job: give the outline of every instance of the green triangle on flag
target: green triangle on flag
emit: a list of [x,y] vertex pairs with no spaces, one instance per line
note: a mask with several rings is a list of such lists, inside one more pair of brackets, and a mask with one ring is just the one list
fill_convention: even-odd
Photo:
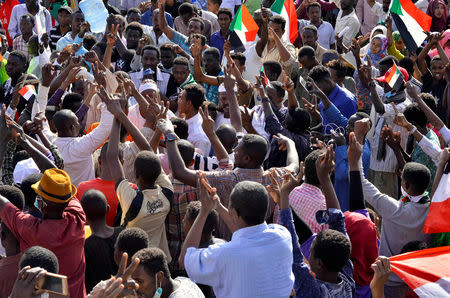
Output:
[[391,4],[390,11],[390,12],[394,13],[398,15],[403,15],[400,0],[393,0]]

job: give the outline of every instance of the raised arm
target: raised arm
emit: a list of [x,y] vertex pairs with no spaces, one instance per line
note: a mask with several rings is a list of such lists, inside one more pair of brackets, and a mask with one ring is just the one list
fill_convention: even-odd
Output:
[[116,43],[117,38],[117,34],[119,26],[119,25],[112,24],[111,31],[112,32],[107,33],[107,40],[106,44],[107,44],[103,58],[103,65],[108,69],[110,69],[111,63],[111,59],[113,51],[113,49]]
[[257,55],[262,58],[262,54],[268,42],[268,21],[270,13],[268,9],[261,6],[261,15],[262,21],[260,31],[261,29],[261,39],[256,43],[256,47],[255,47]]
[[158,7],[159,11],[158,15],[158,19],[160,30],[170,39],[172,39],[174,34],[174,30],[167,24],[167,21],[165,17],[165,0],[158,0]]
[[110,172],[111,177],[115,184],[116,189],[120,183],[125,177],[124,171],[121,163],[119,159],[119,152],[120,130],[121,125],[119,120],[114,119],[108,144],[107,153],[107,158],[109,162],[108,165]]
[[[243,132],[242,126],[242,122],[241,113],[234,89],[235,85],[235,81],[231,75],[231,70],[233,66],[229,67],[224,67],[224,78],[223,80],[225,89],[229,104],[230,122],[233,127],[235,128],[236,132]],[[232,65],[235,63],[231,63]]]
[[361,157],[362,153],[362,145],[357,140],[354,132],[351,132],[349,136],[349,145],[347,151],[347,155],[349,166],[349,176],[350,174],[349,182],[349,211],[353,212],[353,211],[365,209],[366,207],[362,187],[359,165],[359,161]]
[[216,134],[214,130],[215,121],[209,116],[208,110],[207,108],[203,109],[200,106],[199,111],[199,113],[202,118],[202,126],[203,130],[207,136],[210,141],[213,148],[216,156],[219,161],[224,160],[229,160],[229,157],[227,152],[223,145]]
[[418,62],[419,70],[422,76],[423,76],[429,71],[426,62],[425,58],[428,54],[432,47],[438,43],[439,43],[440,33],[431,33],[433,34],[429,34],[427,40],[429,41],[427,45],[423,48],[419,55],[417,60]]
[[317,176],[321,185],[323,194],[325,195],[327,209],[340,209],[339,201],[338,201],[330,176],[331,171],[334,169],[334,154],[333,147],[331,146],[326,148],[326,152],[322,153],[319,157],[316,162],[316,166]]
[[432,189],[430,196],[431,197],[433,197],[436,190],[439,185],[441,179],[443,175],[448,162],[450,159],[450,148],[444,148],[439,159],[439,160],[435,177],[433,182]]
[[194,59],[194,77],[197,83],[204,83],[210,85],[218,86],[219,84],[218,77],[214,76],[210,76],[203,73],[203,71],[201,67],[202,55],[202,49],[201,40],[198,38],[194,38],[194,43],[191,45],[190,49]]
[[277,141],[280,147],[280,150],[286,150],[287,152],[286,169],[292,173],[297,173],[299,170],[299,159],[295,144],[292,140],[280,134],[279,134],[272,136],[275,141]]
[[285,74],[287,73],[283,70],[282,69],[283,80],[284,78],[284,83],[283,88],[287,91],[288,97],[288,107],[289,109],[298,107],[299,105],[298,101],[295,94],[295,87],[294,89],[295,84],[294,83],[290,77]]
[[157,127],[161,130],[165,137],[166,141],[166,146],[168,157],[169,163],[172,170],[172,174],[174,178],[188,185],[195,187],[197,186],[197,175],[195,171],[186,168],[178,149],[176,142],[178,138],[174,132],[174,128],[172,124],[169,120],[165,119],[160,119],[157,124]]
[[282,62],[287,62],[292,56],[282,42],[281,39],[275,32],[271,27],[268,27],[268,32],[269,38],[273,39],[277,48]]

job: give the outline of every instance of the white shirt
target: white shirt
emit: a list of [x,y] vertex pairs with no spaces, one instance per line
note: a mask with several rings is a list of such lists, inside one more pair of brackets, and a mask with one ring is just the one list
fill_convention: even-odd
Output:
[[349,14],[343,17],[342,16],[342,10],[340,10],[336,19],[335,32],[341,32],[344,28],[348,26],[349,30],[344,34],[343,40],[343,44],[348,47],[352,44],[352,39],[356,37],[356,35],[359,31],[360,27],[360,23],[358,18],[354,10]]
[[[156,83],[158,88],[161,93],[165,95],[166,94],[168,82],[170,78],[170,74],[162,72],[161,71],[157,66],[156,73],[156,79],[157,79]],[[133,72],[129,73],[131,79],[134,83],[138,90],[140,86],[143,78],[143,70],[142,70],[138,72]]]
[[161,34],[159,38],[157,38],[152,26],[146,26],[149,28],[149,32],[146,32],[151,39],[154,45],[159,47],[160,46],[166,43],[172,43],[172,42],[163,32],[162,35]]
[[[8,29],[9,35],[13,38],[16,36],[21,34],[20,27],[20,19],[22,15],[29,13],[28,9],[26,8],[26,4],[20,4],[13,7],[11,14],[10,20],[8,25]],[[50,14],[46,8],[40,5],[39,6],[39,11],[35,16],[36,22],[33,31],[37,34],[37,29],[38,17],[41,23],[45,24],[45,28],[46,32],[50,32],[52,27],[52,23]]]
[[234,232],[231,241],[227,243],[212,245],[205,249],[188,248],[184,261],[185,267],[189,277],[194,282],[212,286],[217,297],[289,297],[294,283],[294,277],[292,271],[293,258],[291,237],[287,229],[279,225],[262,223],[258,225],[240,229]]
[[242,0],[223,0],[220,6],[220,8],[227,8],[231,9],[231,11],[234,17],[235,11],[235,6],[240,6],[242,4]]
[[261,57],[257,54],[256,49],[256,44],[258,39],[259,41],[259,37],[257,36],[254,43],[253,43],[245,50],[244,54],[246,58],[245,69],[243,73],[242,72],[242,77],[253,84],[257,84],[256,83],[255,75],[259,76],[261,72],[262,65],[262,61]]
[[[317,29],[318,40],[317,40],[320,45],[326,49],[330,49],[330,45],[335,43],[335,32],[333,27],[329,22],[323,21]],[[300,30],[304,27],[308,25],[312,25],[310,20],[305,20],[301,19],[300,22]]]
[[57,137],[53,144],[57,146],[64,161],[64,170],[69,174],[71,181],[75,186],[84,181],[95,179],[94,164],[92,155],[99,146],[109,137],[114,117],[106,108],[103,104],[102,110],[100,124],[90,133],[81,137]]
[[189,119],[185,119],[188,124],[188,141],[192,143],[195,147],[201,150],[203,155],[208,156],[211,149],[211,145],[209,140],[202,128],[202,119],[199,113]]

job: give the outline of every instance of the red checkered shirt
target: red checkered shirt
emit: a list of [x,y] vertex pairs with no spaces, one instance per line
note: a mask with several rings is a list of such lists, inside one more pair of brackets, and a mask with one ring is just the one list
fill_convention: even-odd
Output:
[[301,186],[297,187],[290,193],[289,198],[290,204],[292,208],[299,217],[309,226],[313,233],[317,233],[328,228],[328,225],[321,225],[317,222],[316,217],[316,212],[320,210],[326,210],[326,202],[324,196],[319,188],[304,182]]
[[29,58],[28,42],[27,42],[23,39],[22,35],[18,35],[20,36],[15,37],[13,41],[13,50],[19,50],[25,52],[25,53]]

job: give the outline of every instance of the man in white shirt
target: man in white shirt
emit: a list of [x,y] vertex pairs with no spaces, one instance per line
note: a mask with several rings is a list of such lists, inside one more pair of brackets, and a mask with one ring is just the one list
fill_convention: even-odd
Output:
[[24,4],[19,4],[13,7],[11,14],[10,20],[8,26],[8,30],[9,34],[12,39],[21,33],[19,23],[20,25],[20,17],[25,14],[29,13],[35,16],[36,22],[35,20],[34,32],[37,33],[38,31],[37,29],[40,25],[40,32],[45,29],[45,32],[49,32],[52,27],[52,23],[50,14],[48,10],[44,7],[40,5],[37,0],[26,0]]
[[[214,191],[209,195],[201,182],[199,196],[202,203],[199,215],[190,230],[183,245],[179,261],[180,265],[185,267],[189,277],[195,282],[212,286],[215,294],[219,297],[289,297],[295,280],[292,271],[293,260],[291,236],[286,228],[276,224],[266,224],[265,219],[269,201],[269,197],[267,191],[263,185],[256,182],[245,181],[237,184],[230,195],[228,210],[220,203],[220,199]],[[209,213],[215,206],[220,216],[228,218],[228,222],[232,223],[229,227],[233,234],[232,239],[229,243],[211,245],[207,248],[198,248],[204,224]]]
[[56,113],[53,118],[54,125],[57,131],[58,135],[53,144],[57,146],[64,160],[64,164],[65,170],[71,178],[72,183],[76,186],[83,181],[91,180],[95,178],[94,165],[92,155],[99,146],[108,138],[113,122],[113,116],[103,104],[101,115],[100,124],[93,131],[86,135],[79,137],[80,127],[77,116],[71,110],[62,110]]
[[326,49],[330,49],[330,48],[334,49],[335,45],[335,32],[332,25],[327,22],[322,20],[321,15],[321,5],[317,2],[313,2],[307,6],[306,9],[307,16],[309,17],[309,20],[305,20],[301,19],[300,21],[299,32],[301,32],[303,27],[310,25],[314,25],[317,29],[318,43]]
[[353,37],[354,39],[358,33],[360,29],[360,23],[358,18],[354,10],[354,0],[343,0],[339,2],[335,2],[338,7],[340,6],[340,10],[336,19],[335,32],[341,32],[347,27],[350,29],[346,29],[345,33],[343,36],[343,44],[347,47],[351,46]]
[[198,112],[198,110],[202,105],[205,100],[205,92],[204,88],[200,85],[195,83],[196,84],[189,84],[184,87],[184,89],[178,99],[178,112],[179,116],[185,115],[186,122],[188,123],[188,141],[192,143],[196,148],[200,149],[203,155],[208,156],[211,150],[211,145],[209,140],[202,128],[202,118]]

